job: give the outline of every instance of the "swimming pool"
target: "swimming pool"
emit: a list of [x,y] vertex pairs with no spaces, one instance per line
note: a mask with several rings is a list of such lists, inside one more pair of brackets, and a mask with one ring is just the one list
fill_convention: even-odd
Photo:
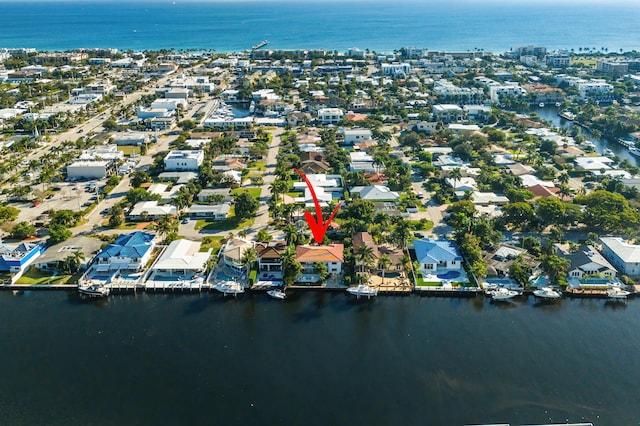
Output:
[[442,279],[451,279],[458,278],[460,275],[461,274],[457,271],[448,271],[446,272],[447,273],[435,275],[439,278]]

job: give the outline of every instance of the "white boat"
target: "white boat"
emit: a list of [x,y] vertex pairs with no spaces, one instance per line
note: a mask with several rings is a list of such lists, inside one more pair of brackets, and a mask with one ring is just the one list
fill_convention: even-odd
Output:
[[632,148],[629,148],[629,153],[636,156],[640,156],[640,149],[634,147],[630,147]]
[[507,300],[508,300],[520,294],[518,291],[512,290],[502,287],[501,287],[491,292],[491,296],[492,300],[500,301]]
[[620,287],[612,287],[608,289],[607,289],[606,293],[608,298],[610,299],[619,300],[625,300],[631,293],[628,291],[624,290]]
[[109,295],[110,289],[98,284],[90,284],[92,285],[80,286],[78,287],[79,293],[86,296],[93,297],[105,297]]
[[546,107],[545,106],[545,105],[542,101],[540,104],[539,102],[539,107],[542,108]]
[[560,107],[561,105],[561,103],[560,102],[556,102],[555,105],[556,107]]
[[545,299],[558,299],[562,297],[562,294],[558,291],[550,287],[543,287],[533,292],[534,296]]
[[615,154],[611,149],[607,148],[605,148],[604,150],[603,148],[602,155],[605,156],[614,156]]
[[238,282],[234,281],[222,281],[216,284],[215,284],[213,288],[218,291],[224,294],[225,296],[229,294],[235,296],[238,294],[244,293],[244,289],[242,285]]
[[286,294],[283,290],[279,289],[274,289],[267,291],[267,294],[273,298],[276,299],[283,300],[286,298]]
[[358,297],[358,298],[362,296],[369,298],[372,297],[377,296],[377,290],[369,286],[364,284],[360,284],[360,285],[353,287],[347,288],[347,292]]

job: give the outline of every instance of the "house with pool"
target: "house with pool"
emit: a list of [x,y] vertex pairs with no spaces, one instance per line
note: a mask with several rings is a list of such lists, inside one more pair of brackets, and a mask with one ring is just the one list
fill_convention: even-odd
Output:
[[460,283],[468,283],[468,278],[463,267],[463,259],[454,241],[450,240],[439,240],[428,238],[418,240],[414,240],[413,243],[416,259],[418,263],[418,280],[417,287],[423,286],[454,285]]

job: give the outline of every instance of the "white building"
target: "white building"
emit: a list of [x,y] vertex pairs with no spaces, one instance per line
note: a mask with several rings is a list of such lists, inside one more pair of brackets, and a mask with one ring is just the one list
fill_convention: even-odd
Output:
[[473,87],[472,88],[462,87],[458,87],[446,79],[435,81],[433,90],[436,94],[444,98],[448,101],[455,101],[464,104],[476,104],[480,102],[484,99],[484,92],[482,89]]
[[162,118],[171,117],[173,113],[164,108],[146,108],[140,106],[136,108],[136,113],[137,117],[143,120],[146,119],[154,118],[158,117]]
[[357,128],[351,129],[341,129],[344,136],[344,143],[348,145],[353,145],[360,142],[372,140],[372,134],[371,130],[367,129]]
[[577,87],[580,98],[584,100],[591,99],[600,102],[609,102],[613,101],[613,86],[600,79],[592,79],[588,81],[581,81],[577,83]]
[[383,63],[381,66],[381,70],[383,75],[387,75],[397,77],[406,77],[410,75],[411,69],[411,65],[408,63]]
[[492,85],[489,86],[489,92],[491,101],[495,103],[499,103],[501,98],[506,96],[520,97],[526,95],[526,90],[519,86],[519,84],[514,82],[504,84]]
[[106,145],[99,145],[83,150],[79,157],[79,160],[87,161],[102,160],[120,160],[124,159],[124,153],[118,149],[116,144],[108,144]]
[[122,146],[127,145],[138,146],[143,145],[150,142],[150,138],[148,133],[140,132],[119,132],[111,135],[110,138],[116,146]]
[[458,121],[463,121],[465,117],[464,110],[457,105],[449,104],[437,104],[432,106],[432,112],[435,116],[437,120],[447,123]]
[[67,166],[67,177],[73,179],[101,179],[112,173],[114,169],[113,162],[108,160],[94,161],[80,161],[80,160],[72,163]]
[[165,168],[166,171],[198,170],[204,159],[204,150],[173,150],[168,153],[164,160]]
[[171,205],[159,205],[157,201],[143,201],[134,205],[128,216],[130,220],[155,220],[165,216],[173,216],[177,215],[177,210],[175,206]]
[[178,105],[187,105],[186,100],[182,99],[157,99],[151,103],[151,110],[161,110],[163,109],[171,112],[175,111],[178,107]]
[[151,269],[155,275],[176,276],[181,276],[186,280],[197,274],[205,272],[207,264],[211,256],[211,248],[204,252],[199,252],[201,243],[196,241],[192,241],[185,239],[181,239],[171,242],[158,259]]
[[343,120],[344,114],[342,110],[338,108],[320,108],[317,113],[317,118],[320,123],[325,125],[330,124],[334,125],[338,124]]
[[636,277],[640,276],[640,245],[631,244],[618,237],[601,237],[600,239],[602,246],[602,252],[605,258],[615,266],[620,273],[632,277]]

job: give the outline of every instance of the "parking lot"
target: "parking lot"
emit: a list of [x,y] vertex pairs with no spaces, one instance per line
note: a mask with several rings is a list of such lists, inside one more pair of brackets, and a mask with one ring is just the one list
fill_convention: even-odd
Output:
[[[47,222],[49,210],[66,210],[79,211],[84,209],[97,200],[99,190],[105,185],[106,179],[83,182],[62,182],[54,184],[51,188],[54,191],[48,195],[40,202],[10,202],[9,205],[19,208],[21,211],[16,222],[26,221],[30,223],[43,222]],[[88,184],[93,183],[93,190],[89,191]]]

